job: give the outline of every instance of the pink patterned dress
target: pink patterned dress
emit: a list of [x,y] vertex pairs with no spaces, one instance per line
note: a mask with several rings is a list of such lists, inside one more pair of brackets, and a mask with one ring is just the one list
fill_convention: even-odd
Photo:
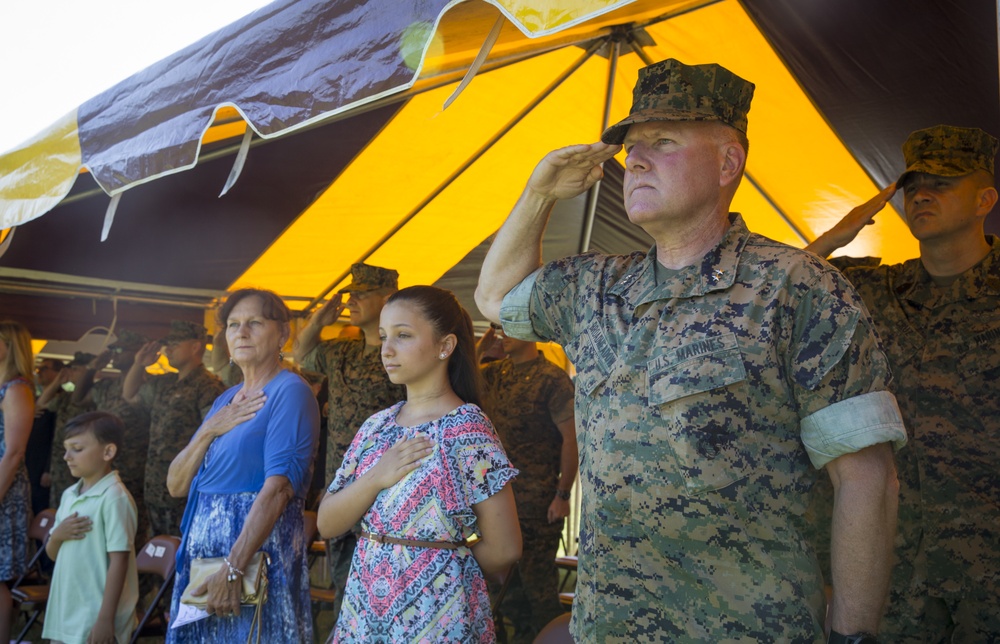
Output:
[[[491,422],[476,405],[464,404],[438,420],[413,427],[401,427],[395,421],[401,402],[370,417],[357,433],[328,491],[340,491],[373,466],[387,449],[401,440],[423,433],[435,441],[435,450],[419,468],[388,489],[382,491],[361,521],[366,532],[411,540],[458,542],[478,531],[472,506],[499,492],[517,474],[502,447]],[[345,592],[343,607],[331,638],[335,642],[495,642],[495,636],[487,588],[482,572],[469,548],[443,549],[380,544],[359,538]]]

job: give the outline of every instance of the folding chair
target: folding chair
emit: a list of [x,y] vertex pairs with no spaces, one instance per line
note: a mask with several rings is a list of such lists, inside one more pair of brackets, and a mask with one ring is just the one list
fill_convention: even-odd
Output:
[[166,615],[166,609],[160,609],[162,598],[173,585],[175,574],[176,554],[181,542],[177,536],[159,535],[149,540],[136,557],[136,567],[139,575],[153,575],[159,578],[157,591],[150,605],[143,615],[130,640],[130,644],[134,644],[139,637],[160,636],[166,633],[168,619]]
[[327,555],[326,548],[327,541],[318,536],[317,519],[317,511],[306,510],[304,513],[304,531],[306,539],[308,543],[307,552],[307,564],[310,571],[318,557]]
[[507,633],[502,612],[500,610],[501,605],[510,584],[517,570],[518,562],[513,562],[506,571],[499,576],[501,585],[496,595],[492,600],[491,605],[491,610],[494,618],[495,630],[497,641],[503,644],[507,643]]
[[578,567],[578,556],[574,555],[568,555],[555,558],[555,566],[562,571],[561,575],[561,579],[558,590],[561,594],[564,591],[570,579],[571,575],[575,575]]
[[43,552],[45,543],[54,524],[55,510],[51,509],[46,509],[37,514],[29,527],[28,536],[38,542],[36,552],[30,560],[25,571],[13,584],[10,590],[14,604],[20,611],[30,613],[26,625],[18,635],[14,642],[21,642],[27,633],[39,618],[45,608],[49,593],[49,586],[42,576],[39,562]]
[[[317,512],[306,510],[304,514],[304,532],[306,540],[310,545],[308,549],[308,564],[310,571],[316,558],[321,554],[325,554],[325,541],[315,541],[317,534]],[[327,588],[315,587],[310,584],[310,594],[312,619],[315,624],[320,611],[325,608],[332,610],[336,597],[336,588]]]
[[[316,511],[305,510],[303,514],[304,524],[304,532],[305,538],[308,544],[307,551],[308,563],[310,570],[316,558],[321,554],[325,554],[325,548],[322,541],[316,541],[318,528],[317,527],[318,516]],[[323,547],[317,548],[317,544]]]
[[36,550],[23,574],[14,582],[12,588],[41,582],[43,580],[40,561],[48,535],[54,525],[55,509],[45,509],[38,513],[34,518],[28,530],[28,537],[38,542]]
[[566,613],[555,618],[546,625],[534,640],[534,644],[573,644],[573,640],[569,631],[570,613]]

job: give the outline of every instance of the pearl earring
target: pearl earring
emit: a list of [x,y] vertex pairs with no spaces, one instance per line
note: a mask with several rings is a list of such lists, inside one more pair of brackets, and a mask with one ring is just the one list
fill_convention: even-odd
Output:
[[440,355],[440,359],[443,360],[447,358],[448,356],[448,354],[444,352],[443,351]]

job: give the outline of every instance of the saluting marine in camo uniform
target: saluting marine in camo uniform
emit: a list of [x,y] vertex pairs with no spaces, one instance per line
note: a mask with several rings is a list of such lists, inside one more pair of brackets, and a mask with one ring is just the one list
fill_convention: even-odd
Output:
[[[301,331],[295,343],[295,358],[303,368],[326,375],[328,390],[328,428],[325,481],[332,481],[343,460],[343,456],[361,425],[373,414],[389,407],[405,398],[405,388],[391,383],[382,365],[378,332],[379,316],[386,298],[397,289],[398,272],[394,270],[358,263],[351,268],[352,282],[316,312]],[[330,542],[329,562],[337,590],[342,591],[346,582],[356,542],[356,535],[350,534]],[[363,338],[353,339],[341,338],[319,342],[321,329],[336,322],[345,307],[349,309],[351,324],[362,328]],[[338,613],[342,594],[338,592],[334,613]],[[346,306],[343,300],[344,293],[350,294]]]
[[[122,481],[134,499],[137,511],[136,547],[141,548],[152,535],[148,534],[149,522],[144,496],[146,463],[149,445],[149,412],[140,404],[129,403],[122,395],[124,375],[131,367],[137,351],[148,342],[147,338],[127,329],[118,333],[116,341],[103,353],[89,363],[85,375],[73,394],[74,400],[80,402],[87,400],[92,401],[97,410],[113,414],[123,421],[126,430],[123,442],[119,445],[115,463]],[[94,375],[109,364],[121,372],[122,378],[107,377],[95,382]]]
[[[818,467],[828,468],[839,487],[833,569],[840,582],[831,607],[832,641],[877,630],[888,585],[896,495],[891,445],[906,443],[895,399],[885,389],[890,374],[863,303],[840,273],[813,256],[749,232],[738,214],[727,212],[746,163],[746,117],[754,86],[717,65],[687,66],[670,59],[641,70],[631,115],[604,133],[601,144],[574,146],[550,153],[537,168],[485,260],[476,298],[481,310],[514,337],[560,342],[577,368],[576,411],[583,502],[578,583],[571,628],[578,642],[697,642],[822,641],[824,605],[819,567],[802,534],[802,517]],[[553,202],[586,191],[601,175],[599,164],[614,155],[623,141],[626,149],[625,202],[628,215],[657,241],[654,249],[625,256],[586,254],[540,265],[539,241]]]
[[[166,483],[169,466],[178,453],[188,444],[215,400],[226,389],[219,379],[207,371],[202,361],[208,338],[205,326],[185,321],[171,321],[171,333],[161,341],[148,343],[139,350],[123,384],[123,397],[128,402],[141,405],[148,411],[150,419],[148,453],[146,464],[144,495],[152,534],[180,535],[180,526],[187,498],[174,498],[169,495]],[[161,345],[170,365],[179,372],[147,377],[146,368],[155,362]]]
[[833,258],[870,308],[890,361],[895,390],[911,442],[897,457],[901,488],[896,566],[883,632],[891,642],[1000,642],[1000,350],[1000,239],[984,235],[984,220],[997,201],[993,170],[998,141],[980,129],[938,126],[911,133],[903,147],[906,170],[896,183],[856,210],[809,247],[822,256],[852,241],[899,187],[903,190],[906,222],[920,243],[921,258],[885,266],[876,258]]
[[578,468],[573,409],[574,387],[567,373],[545,358],[533,342],[526,342],[506,337],[499,332],[506,358],[487,364],[482,370],[489,414],[509,458],[520,473],[512,482],[522,537],[522,556],[501,608],[503,614],[511,620],[515,628],[513,644],[530,643],[548,622],[564,612],[558,600],[558,571],[555,564],[564,518],[568,515],[570,493]]

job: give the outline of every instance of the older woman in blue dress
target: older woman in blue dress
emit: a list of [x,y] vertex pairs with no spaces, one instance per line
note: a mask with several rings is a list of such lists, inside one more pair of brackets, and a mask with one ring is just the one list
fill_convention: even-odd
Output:
[[319,414],[315,398],[305,380],[282,367],[281,350],[289,336],[290,311],[274,293],[248,288],[233,294],[220,310],[219,319],[226,327],[226,338],[231,357],[243,370],[244,381],[222,394],[187,447],[172,461],[167,482],[172,496],[188,495],[188,503],[182,524],[183,542],[180,550],[171,611],[176,620],[181,596],[190,578],[190,562],[196,558],[225,557],[226,561],[194,594],[206,596],[208,618],[171,627],[166,642],[233,642],[246,640],[253,618],[253,610],[240,610],[241,577],[258,549],[270,556],[268,600],[262,609],[260,640],[271,642],[303,642],[312,640],[303,513],[318,438]]

